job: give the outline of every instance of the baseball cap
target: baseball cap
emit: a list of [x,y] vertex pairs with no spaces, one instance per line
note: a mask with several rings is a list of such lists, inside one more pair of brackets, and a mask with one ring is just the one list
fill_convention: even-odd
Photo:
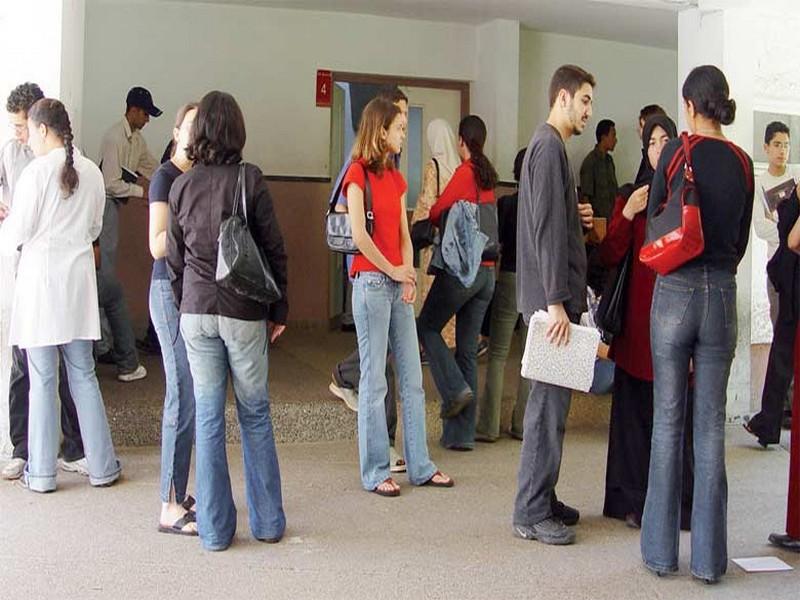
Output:
[[125,100],[128,106],[135,106],[144,109],[151,117],[159,117],[162,113],[162,111],[154,105],[151,93],[145,88],[136,86],[130,89]]

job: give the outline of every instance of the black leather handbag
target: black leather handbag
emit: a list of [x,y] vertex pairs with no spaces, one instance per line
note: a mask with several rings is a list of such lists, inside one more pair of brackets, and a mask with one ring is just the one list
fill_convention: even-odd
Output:
[[630,248],[616,269],[615,275],[610,280],[603,293],[595,315],[595,322],[602,331],[613,336],[619,335],[623,330],[629,283],[633,260],[633,252]]
[[[430,220],[430,218],[426,218],[412,224],[410,234],[413,248],[416,253],[434,244],[435,240],[435,227]],[[440,195],[440,174],[438,161],[433,157],[432,160],[436,170],[436,187],[437,185],[436,195],[437,201]]]
[[[282,296],[265,256],[254,240],[248,226],[246,200],[247,196],[245,170],[245,163],[240,163],[237,182],[235,190],[232,215],[221,223],[218,241],[217,265],[215,279],[219,285],[245,298],[267,305],[279,300]],[[237,210],[241,199],[242,214]]]
[[[352,237],[352,230],[349,212],[336,212],[336,205],[341,194],[346,171],[343,172],[329,201],[329,208],[326,214],[326,241],[329,249],[334,252],[353,255],[360,253]],[[368,235],[372,236],[374,228],[374,218],[372,197],[367,170],[364,168],[365,187],[364,194],[364,204],[366,223],[366,228]]]

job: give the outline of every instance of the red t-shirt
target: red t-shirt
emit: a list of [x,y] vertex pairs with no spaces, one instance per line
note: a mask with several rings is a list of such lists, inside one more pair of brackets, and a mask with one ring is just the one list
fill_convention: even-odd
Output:
[[[494,191],[490,189],[479,189],[474,176],[474,164],[470,161],[462,163],[455,171],[452,177],[436,202],[430,209],[430,221],[438,227],[442,214],[453,206],[456,202],[463,200],[475,202],[476,200],[482,204],[496,202]],[[480,265],[491,266],[496,264],[492,261],[483,261]]]
[[496,202],[493,189],[478,189],[474,174],[474,167],[472,161],[462,162],[462,163],[454,172],[452,177],[436,202],[430,210],[430,221],[438,227],[442,213],[449,209],[459,200],[465,200],[475,202],[479,195],[479,203],[492,203]]
[[[368,175],[372,198],[374,221],[372,239],[376,246],[390,263],[396,266],[402,265],[401,238],[401,220],[402,206],[401,199],[407,188],[407,184],[399,170],[393,169],[385,169],[380,176],[368,171]],[[346,196],[348,187],[351,182],[364,191],[364,162],[359,160],[349,167],[343,182],[342,193]],[[351,270],[351,276],[363,271],[379,272],[381,271],[360,253],[354,258]]]

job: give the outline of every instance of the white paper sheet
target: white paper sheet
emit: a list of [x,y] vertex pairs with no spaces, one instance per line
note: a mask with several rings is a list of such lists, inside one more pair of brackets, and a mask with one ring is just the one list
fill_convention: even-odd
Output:
[[794,569],[792,567],[777,557],[771,556],[764,557],[736,558],[731,560],[747,572],[767,572],[790,571]]
[[546,334],[548,315],[543,311],[538,311],[531,316],[526,344],[521,366],[521,375],[526,378],[586,392],[590,389],[594,374],[594,366],[601,333],[596,329],[572,324],[570,328],[570,342],[565,346],[557,346],[547,341]]

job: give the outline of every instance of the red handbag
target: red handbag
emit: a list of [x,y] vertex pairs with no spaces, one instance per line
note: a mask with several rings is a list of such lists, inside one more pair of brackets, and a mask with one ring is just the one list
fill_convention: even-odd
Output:
[[[669,274],[702,253],[704,246],[699,194],[696,188],[691,160],[691,150],[688,133],[681,133],[682,149],[677,152],[668,166],[667,173],[668,190],[666,199],[655,214],[648,219],[646,241],[641,249],[639,257],[640,261],[662,275]],[[680,167],[683,162],[683,177],[673,183]]]

